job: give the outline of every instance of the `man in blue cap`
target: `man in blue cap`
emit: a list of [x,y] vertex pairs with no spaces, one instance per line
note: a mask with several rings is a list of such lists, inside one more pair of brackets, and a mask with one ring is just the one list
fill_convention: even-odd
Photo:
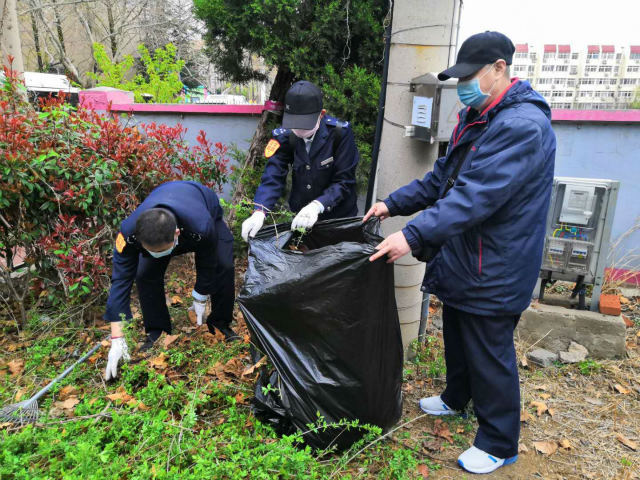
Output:
[[254,200],[256,211],[242,224],[242,236],[246,242],[257,233],[263,225],[266,214],[273,208],[284,192],[290,165],[292,170],[292,182],[289,206],[297,214],[292,223],[292,228],[310,228],[319,220],[357,216],[356,172],[359,156],[353,133],[348,123],[327,115],[323,107],[323,92],[313,83],[306,81],[297,81],[286,93],[282,127],[273,131],[273,137],[267,145],[264,154],[268,161]]
[[164,277],[170,258],[190,252],[195,252],[196,280],[192,294],[193,302],[191,309],[195,312],[197,324],[202,325],[207,300],[211,296],[212,308],[206,322],[210,332],[220,331],[227,341],[237,338],[230,326],[235,298],[233,251],[233,236],[224,222],[217,195],[210,189],[193,181],[174,181],[165,183],[155,188],[130,216],[123,221],[115,242],[111,288],[106,306],[105,319],[111,323],[111,344],[106,371],[106,380],[116,377],[118,363],[129,358],[128,348],[123,334],[122,322],[131,318],[130,293],[134,279],[137,285],[144,324],[147,336],[141,350],[148,350],[163,332],[171,333],[171,321],[165,300]]
[[443,394],[420,400],[421,409],[432,415],[458,415],[472,399],[479,426],[473,446],[460,455],[458,462],[468,472],[487,473],[517,460],[520,416],[519,382],[513,334],[521,313],[528,307],[541,264],[546,219],[552,186],[556,144],[550,121],[550,110],[544,99],[525,81],[509,78],[509,68],[515,48],[506,36],[497,32],[484,32],[470,37],[461,45],[455,65],[439,74],[438,79],[458,78],[457,90],[460,100],[467,106],[459,114],[459,121],[452,134],[445,157],[438,159],[431,173],[397,190],[371,208],[365,218],[375,215],[381,218],[422,212],[403,229],[387,237],[378,247],[371,260],[387,255],[390,263],[410,252],[416,257],[428,262],[423,289],[438,296],[443,301],[443,330],[448,384]]

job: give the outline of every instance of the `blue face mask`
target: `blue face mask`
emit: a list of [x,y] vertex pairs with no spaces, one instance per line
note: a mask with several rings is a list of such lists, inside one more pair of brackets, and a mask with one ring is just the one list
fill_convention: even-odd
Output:
[[473,108],[478,108],[483,105],[486,100],[490,97],[492,86],[489,93],[485,93],[481,90],[479,80],[492,70],[493,64],[488,71],[480,77],[474,78],[467,81],[458,81],[457,88],[457,92],[462,103]]
[[174,249],[178,244],[178,237],[175,237],[174,244],[173,246],[166,250],[158,252],[155,252],[147,250],[150,255],[155,258],[160,258],[171,254]]

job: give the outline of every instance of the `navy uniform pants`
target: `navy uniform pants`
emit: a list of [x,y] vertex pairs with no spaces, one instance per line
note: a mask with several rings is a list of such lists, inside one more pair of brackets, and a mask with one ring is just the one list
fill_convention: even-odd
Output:
[[472,314],[443,305],[443,334],[445,347],[446,375],[447,386],[441,398],[452,409],[463,410],[471,399],[479,426],[474,444],[478,448],[496,457],[505,458],[517,455],[520,423],[520,397],[518,371],[513,337],[515,328],[519,320],[520,315],[500,316],[483,316]]
[[179,243],[171,256],[157,258],[140,256],[136,277],[136,281],[142,312],[145,332],[161,330],[171,334],[171,322],[165,298],[164,279],[165,273],[171,257],[194,251],[197,275],[206,278],[201,284],[206,285],[206,291],[197,291],[204,295],[210,295],[212,306],[212,310],[207,320],[207,324],[213,333],[213,327],[228,327],[232,321],[235,296],[233,252],[233,241],[219,240],[214,248],[209,248],[192,245],[193,241],[188,238],[179,238]]

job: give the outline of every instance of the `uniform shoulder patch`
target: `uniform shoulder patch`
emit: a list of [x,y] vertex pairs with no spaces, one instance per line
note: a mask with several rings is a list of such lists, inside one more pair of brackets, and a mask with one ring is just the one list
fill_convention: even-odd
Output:
[[281,128],[277,128],[272,131],[273,136],[277,136],[282,135],[288,132],[288,129]]
[[269,158],[275,154],[280,147],[280,143],[276,140],[275,139],[271,139],[266,146],[264,152],[264,157]]
[[118,253],[122,253],[127,243],[122,233],[120,231],[116,237],[116,241],[115,246]]

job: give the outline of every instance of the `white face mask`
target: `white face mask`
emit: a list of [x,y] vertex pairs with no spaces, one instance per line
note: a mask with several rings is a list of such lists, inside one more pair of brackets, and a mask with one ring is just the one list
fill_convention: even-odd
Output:
[[160,258],[171,254],[174,249],[178,244],[178,237],[176,236],[174,240],[174,242],[173,246],[168,249],[159,252],[151,251],[147,250],[150,255],[155,258]]
[[293,129],[292,130],[292,131],[296,136],[300,138],[305,139],[312,137],[317,131],[319,129],[320,121],[322,117],[321,115],[320,115],[316,124],[314,128],[309,130]]

